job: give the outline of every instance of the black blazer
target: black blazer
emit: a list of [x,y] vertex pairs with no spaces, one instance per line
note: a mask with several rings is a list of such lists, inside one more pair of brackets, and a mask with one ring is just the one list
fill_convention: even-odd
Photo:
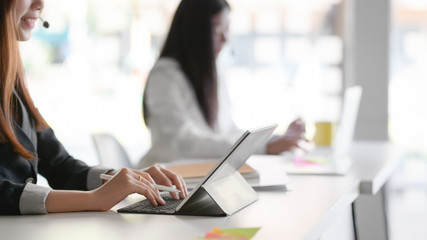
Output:
[[34,122],[29,118],[24,106],[20,100],[22,119],[21,127],[14,121],[14,129],[18,140],[24,147],[33,153],[36,158],[29,161],[16,153],[8,143],[0,143],[0,214],[20,214],[19,205],[20,198],[26,183],[30,182],[37,183],[37,173],[39,173],[47,179],[50,186],[54,189],[87,190],[87,175],[90,168],[83,162],[75,159],[69,155],[62,145],[57,139],[52,129],[48,128],[40,132],[36,132]]

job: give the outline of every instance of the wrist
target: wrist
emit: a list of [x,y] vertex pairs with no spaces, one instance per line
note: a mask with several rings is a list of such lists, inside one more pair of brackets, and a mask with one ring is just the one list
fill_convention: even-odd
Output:
[[96,192],[96,190],[91,190],[93,191],[89,191],[85,192],[86,196],[86,202],[88,209],[86,210],[93,211],[105,211],[99,206],[100,201],[96,200],[100,198],[98,198]]
[[94,195],[93,191],[78,191],[56,190],[52,190],[49,194],[47,198],[45,203],[46,209],[49,213],[60,212],[66,212],[87,211],[94,211],[101,210],[97,206],[96,198]]
[[106,211],[111,209],[115,204],[115,195],[111,192],[111,188],[107,189],[105,185],[98,188],[98,189],[87,192],[88,194],[88,205],[91,206],[91,210],[94,211]]

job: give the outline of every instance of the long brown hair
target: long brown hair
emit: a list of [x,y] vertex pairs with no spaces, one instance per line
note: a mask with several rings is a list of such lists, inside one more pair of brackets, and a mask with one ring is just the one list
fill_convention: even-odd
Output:
[[17,116],[16,107],[12,100],[13,88],[22,100],[30,116],[35,122],[36,128],[39,130],[48,127],[46,123],[35,106],[29,94],[24,81],[24,71],[19,51],[18,38],[18,33],[16,25],[15,8],[16,0],[1,0],[0,3],[0,143],[9,143],[17,153],[27,159],[34,158],[33,154],[22,145],[18,140],[13,129],[13,119]]

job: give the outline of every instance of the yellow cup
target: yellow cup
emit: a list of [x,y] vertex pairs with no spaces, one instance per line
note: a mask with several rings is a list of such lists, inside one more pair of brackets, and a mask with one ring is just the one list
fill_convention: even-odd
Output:
[[315,133],[313,139],[314,143],[319,146],[331,146],[332,144],[335,133],[336,124],[334,122],[322,121],[320,122],[315,122]]

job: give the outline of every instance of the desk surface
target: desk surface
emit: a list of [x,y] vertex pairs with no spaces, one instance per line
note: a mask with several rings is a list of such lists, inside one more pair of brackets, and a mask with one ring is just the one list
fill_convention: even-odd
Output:
[[221,228],[242,227],[261,227],[260,231],[256,234],[254,239],[315,239],[322,233],[323,229],[333,221],[334,215],[350,204],[357,196],[357,189],[358,181],[351,178],[339,178],[329,177],[321,178],[313,176],[293,177],[291,185],[293,191],[279,191],[259,192],[259,200],[231,216],[227,217],[200,217],[178,216],[145,215],[135,214],[117,214],[111,211],[106,213],[76,213],[52,214],[41,216],[16,216],[0,217],[0,230],[3,239],[8,239],[57,240],[59,235],[63,239],[101,239],[106,240],[115,239],[170,239],[172,235],[178,239],[187,239],[192,240],[202,236],[217,226]]
[[[386,170],[395,165],[389,162],[394,157],[379,156],[387,151],[388,145],[368,143],[356,149],[355,157],[359,158],[356,163],[351,173],[345,176],[290,176],[289,191],[259,191],[259,200],[231,216],[225,217],[204,217],[122,214],[111,211],[103,213],[95,212],[52,214],[40,216],[0,216],[0,231],[3,239],[30,239],[34,240],[67,239],[101,239],[105,240],[116,239],[184,239],[192,240],[202,236],[217,226],[221,228],[250,227],[261,227],[260,231],[255,235],[254,239],[317,239],[335,219],[337,215],[351,204],[359,194],[359,184],[363,182],[372,184],[374,190],[376,184],[380,184],[383,178],[388,178]],[[371,153],[367,153],[368,149]]]

